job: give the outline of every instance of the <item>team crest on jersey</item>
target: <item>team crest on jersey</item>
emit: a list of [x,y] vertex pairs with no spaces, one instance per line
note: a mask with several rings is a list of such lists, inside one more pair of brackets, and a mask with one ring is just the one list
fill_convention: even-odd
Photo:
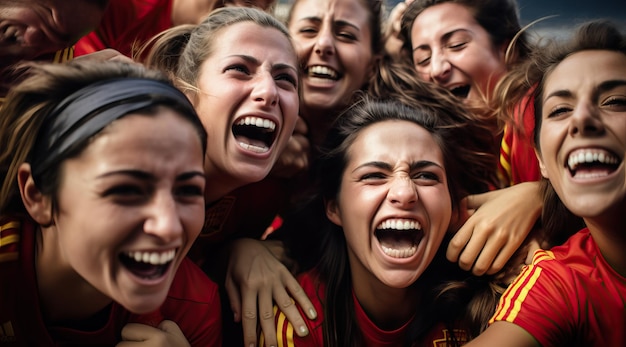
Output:
[[0,326],[0,343],[13,343],[17,341],[15,335],[11,321],[3,322]]
[[236,196],[225,196],[209,207],[206,211],[204,227],[199,237],[208,237],[217,233],[221,232],[235,204],[236,200]]
[[447,347],[454,346],[457,345],[453,343],[455,339],[457,343],[461,345],[465,344],[468,340],[467,331],[460,329],[453,329],[453,337],[448,329],[442,329],[443,336],[441,338],[433,340],[433,347]]

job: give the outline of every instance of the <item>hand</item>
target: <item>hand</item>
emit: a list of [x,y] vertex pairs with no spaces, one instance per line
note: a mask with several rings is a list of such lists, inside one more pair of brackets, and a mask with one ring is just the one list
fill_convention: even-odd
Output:
[[257,342],[257,317],[260,317],[260,325],[265,338],[266,346],[277,346],[276,330],[274,320],[273,305],[274,301],[292,324],[298,336],[308,336],[308,329],[297,308],[296,303],[300,306],[310,319],[315,319],[317,315],[309,299],[294,277],[287,269],[270,251],[263,243],[268,242],[251,239],[238,239],[233,242],[226,277],[225,286],[234,315],[235,321],[242,321],[244,346],[255,346]]
[[272,168],[271,175],[276,177],[289,178],[296,174],[305,170],[308,168],[309,160],[309,155],[310,145],[308,137],[308,128],[306,123],[299,115],[292,135],[290,137],[288,143],[281,153],[277,161]]
[[122,330],[122,341],[115,346],[120,347],[139,347],[143,346],[148,347],[157,347],[161,346],[166,347],[190,347],[190,345],[183,333],[175,322],[168,320],[164,320],[159,324],[158,328],[143,324],[137,323],[128,323]]
[[457,262],[462,269],[467,271],[471,270],[476,275],[493,274],[501,270],[518,248],[532,229],[540,214],[543,205],[538,182],[526,182],[510,187],[467,197],[465,201],[469,217],[456,233],[449,244],[446,255],[449,261]]
[[402,47],[404,43],[400,36],[401,32],[401,24],[402,18],[407,8],[414,0],[407,0],[403,2],[400,2],[391,10],[384,29],[384,35],[383,39],[385,51],[392,57],[397,57],[401,55]]

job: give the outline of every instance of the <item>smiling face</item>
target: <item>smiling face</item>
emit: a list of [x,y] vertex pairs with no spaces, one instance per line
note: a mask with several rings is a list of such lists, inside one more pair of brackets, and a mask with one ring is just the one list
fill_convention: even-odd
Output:
[[546,78],[542,100],[542,122],[539,135],[540,161],[542,173],[549,180],[562,201],[573,213],[584,218],[599,216],[609,209],[624,211],[626,198],[626,174],[624,166],[624,159],[626,155],[626,55],[618,52],[599,50],[591,50],[575,53],[564,59]]
[[453,3],[443,3],[429,7],[416,17],[411,30],[412,56],[414,66],[420,78],[424,80],[433,82],[446,88],[463,100],[482,100],[484,96],[489,96],[497,82],[505,71],[504,54],[506,47],[494,47],[488,32],[476,22],[470,9],[462,5]]
[[97,291],[109,297],[135,313],[151,312],[160,306],[166,297],[177,269],[202,227],[204,219],[204,179],[202,146],[197,133],[191,124],[169,109],[159,108],[159,114],[150,116],[130,114],[108,126],[78,157],[66,160],[62,165],[62,177],[58,193],[58,212],[54,218],[55,238],[65,267],[81,276]]
[[277,29],[260,26],[251,22],[241,22],[222,29],[211,56],[202,64],[198,81],[199,93],[190,97],[208,133],[207,174],[210,181],[217,180],[222,181],[229,191],[245,184],[259,181],[266,177],[286,144],[294,129],[299,107],[297,60],[292,45],[286,36]]
[[372,40],[370,25],[371,10],[360,0],[300,0],[294,6],[288,26],[302,66],[302,88],[303,116],[310,110],[327,111],[332,114],[343,108],[349,103],[354,92],[362,88],[371,74],[373,61]]
[[53,52],[71,46],[81,37],[97,26],[104,12],[104,6],[101,1],[81,0],[25,0],[17,1],[9,0],[0,5],[0,59],[7,61],[15,61],[21,59],[31,59],[40,55]]
[[423,128],[411,122],[403,121],[384,121],[369,126],[361,131],[350,148],[348,162],[342,177],[341,186],[337,200],[327,204],[327,214],[332,222],[342,227],[347,241],[351,270],[359,279],[353,282],[360,283],[377,281],[394,288],[404,288],[415,282],[431,262],[442,240],[450,221],[452,210],[442,153],[432,136]]

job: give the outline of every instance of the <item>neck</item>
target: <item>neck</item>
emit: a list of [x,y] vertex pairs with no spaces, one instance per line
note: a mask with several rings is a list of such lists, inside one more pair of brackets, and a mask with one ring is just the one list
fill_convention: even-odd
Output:
[[585,222],[593,238],[606,261],[611,267],[623,277],[626,277],[626,254],[623,249],[626,249],[626,221],[623,216],[623,211],[606,212],[604,216],[593,218],[585,218]]
[[51,323],[67,321],[77,321],[88,318],[99,312],[113,301],[91,285],[74,270],[71,265],[66,262],[65,258],[59,248],[56,227],[39,228],[36,233],[36,240],[37,244],[35,250],[37,283],[43,317],[46,321]]
[[[415,309],[418,300],[418,296],[413,285],[406,288],[392,288],[382,283],[370,273],[364,274],[368,270],[363,269],[355,271],[354,267],[351,267],[353,284],[357,283],[360,285],[353,285],[354,292],[360,304],[371,320],[380,328],[384,330],[394,330],[406,324],[415,314]],[[370,280],[363,280],[368,277]]]

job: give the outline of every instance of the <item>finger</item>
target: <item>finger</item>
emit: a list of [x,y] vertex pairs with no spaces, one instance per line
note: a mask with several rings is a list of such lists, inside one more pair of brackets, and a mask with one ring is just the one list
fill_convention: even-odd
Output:
[[[265,338],[265,346],[277,346],[277,332],[275,323],[273,307],[274,305],[272,297],[272,290],[260,290],[258,299],[259,323]],[[256,325],[250,329],[250,338],[253,342],[256,339]],[[279,284],[274,290],[278,289],[285,290]],[[244,327],[244,336],[246,336],[246,327]],[[245,346],[252,345],[246,341]]]
[[179,335],[183,335],[183,333],[179,326],[173,321],[169,320],[164,320],[159,324],[158,328],[167,333],[172,334]]
[[229,276],[225,283],[225,288],[229,301],[230,306],[233,313],[233,318],[234,322],[241,322],[241,312],[242,308],[241,299],[241,294],[238,287],[232,280]]
[[129,341],[134,341],[138,342],[147,340],[149,336],[154,333],[154,327],[148,325],[137,323],[127,323],[123,328],[121,334],[122,340]]
[[458,262],[461,254],[472,236],[474,227],[473,223],[470,218],[456,233],[452,238],[449,243],[446,252],[446,256],[449,261],[454,262]]
[[[485,240],[485,244],[477,251],[479,252],[474,258],[470,258],[470,254],[466,260],[468,263],[473,261],[473,265],[471,268],[472,273],[477,276],[480,276],[486,273],[492,266],[495,260],[503,250],[508,251],[503,248],[507,244],[505,239],[502,239],[490,237]],[[501,268],[505,264],[502,264]],[[461,258],[463,258],[462,254]]]
[[[307,326],[299,310],[291,296],[287,293],[282,286],[279,288],[275,288],[274,293],[274,299],[276,303],[280,308],[283,313],[289,322],[293,325],[297,335],[302,337],[308,335],[309,333]],[[313,307],[308,308],[303,310],[309,310]],[[309,301],[307,297],[306,299],[307,303]],[[303,292],[300,294],[304,294]]]
[[302,310],[306,314],[309,319],[317,319],[317,313],[314,307],[309,298],[297,281],[290,273],[289,278],[285,278],[286,286],[288,289],[291,296]]
[[[242,305],[241,320],[243,331],[243,337],[245,346],[256,346],[257,324],[257,298],[258,292],[254,291],[251,294],[250,290],[245,290],[244,288],[242,296]],[[268,337],[266,335],[266,341],[268,341]]]
[[458,259],[458,263],[460,268],[466,271],[471,270],[474,265],[475,261],[485,245],[487,240],[484,233],[479,233],[472,230],[472,234],[465,246],[460,253]]

